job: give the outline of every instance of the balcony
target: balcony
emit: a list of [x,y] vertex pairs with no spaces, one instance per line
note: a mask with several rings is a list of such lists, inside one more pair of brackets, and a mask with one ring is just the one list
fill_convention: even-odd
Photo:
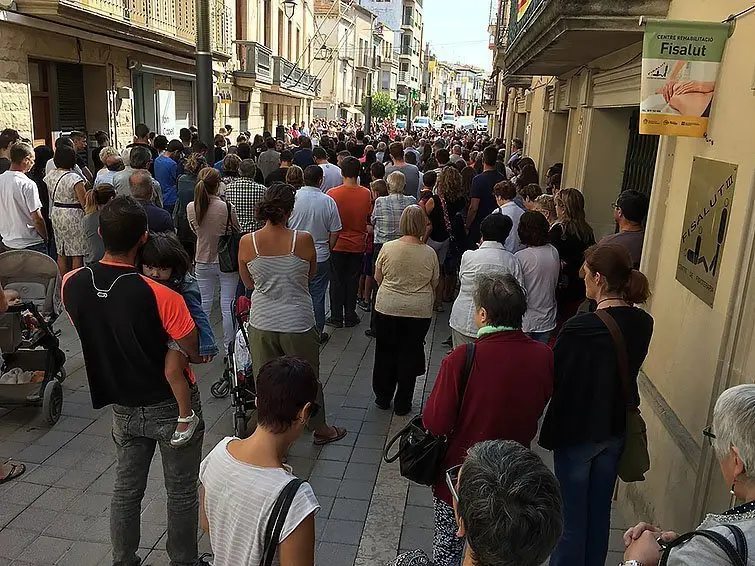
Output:
[[319,93],[320,83],[314,76],[310,75],[293,63],[282,57],[273,56],[273,69],[272,84],[284,89],[311,96]]
[[413,28],[415,22],[414,17],[410,14],[403,13],[402,21],[401,26],[404,27]]
[[367,70],[371,70],[374,66],[374,62],[372,57],[367,53],[361,53],[357,54],[356,61],[356,67],[362,69]]
[[[99,32],[109,36],[161,49],[181,55],[194,55],[196,36],[195,11],[195,0],[17,0],[18,13],[32,15],[89,31]],[[221,58],[228,59],[231,55],[234,28],[233,13],[223,0],[210,0],[211,48]]]
[[270,84],[273,82],[273,60],[272,51],[265,46],[256,42],[246,41],[237,41],[240,70],[235,73],[238,76],[251,78],[259,82]]
[[628,0],[621,2],[608,2],[604,0],[585,0],[578,2],[571,0],[532,0],[524,14],[518,14],[517,2],[512,2],[507,29],[506,48],[503,67],[512,75],[559,75],[627,46],[642,41],[643,31],[638,24],[639,16],[654,17],[665,17],[671,0]]
[[414,53],[410,45],[402,45],[400,48],[400,53],[399,51],[400,56],[402,56],[411,57]]
[[398,79],[398,83],[404,85],[408,85],[410,81],[410,72],[408,71],[400,71],[399,74]]

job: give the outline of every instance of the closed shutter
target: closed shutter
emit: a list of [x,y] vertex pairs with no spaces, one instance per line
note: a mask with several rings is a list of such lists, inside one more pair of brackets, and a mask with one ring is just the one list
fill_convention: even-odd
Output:
[[172,79],[172,88],[175,93],[175,104],[176,128],[187,128],[195,123],[193,99],[193,89],[192,82],[176,79]]
[[65,132],[86,130],[86,118],[83,79],[83,67],[75,64],[56,63],[58,111],[58,129]]

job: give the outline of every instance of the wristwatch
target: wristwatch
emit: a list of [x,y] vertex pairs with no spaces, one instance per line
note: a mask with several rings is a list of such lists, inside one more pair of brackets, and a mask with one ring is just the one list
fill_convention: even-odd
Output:
[[625,561],[620,563],[619,566],[643,566],[641,563],[635,560],[628,560],[630,561]]

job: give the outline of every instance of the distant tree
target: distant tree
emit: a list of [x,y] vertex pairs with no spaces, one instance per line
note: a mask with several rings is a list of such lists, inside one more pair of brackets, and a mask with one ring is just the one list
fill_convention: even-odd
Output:
[[423,102],[420,103],[420,110],[422,113],[426,113],[427,112],[429,108],[429,104],[428,103],[423,101]]
[[409,109],[408,103],[405,101],[401,101],[397,103],[396,111],[397,115],[402,116],[407,116]]
[[389,93],[384,91],[372,92],[372,116],[377,119],[384,119],[396,115],[396,102],[392,100]]

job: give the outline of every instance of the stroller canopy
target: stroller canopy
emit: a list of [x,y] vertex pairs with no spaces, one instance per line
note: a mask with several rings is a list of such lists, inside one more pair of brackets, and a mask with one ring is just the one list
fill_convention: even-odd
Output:
[[30,250],[12,250],[0,254],[0,282],[4,289],[11,289],[20,293],[22,301],[32,301],[44,315],[57,315],[62,311],[61,290],[62,280],[55,261],[45,254]]

